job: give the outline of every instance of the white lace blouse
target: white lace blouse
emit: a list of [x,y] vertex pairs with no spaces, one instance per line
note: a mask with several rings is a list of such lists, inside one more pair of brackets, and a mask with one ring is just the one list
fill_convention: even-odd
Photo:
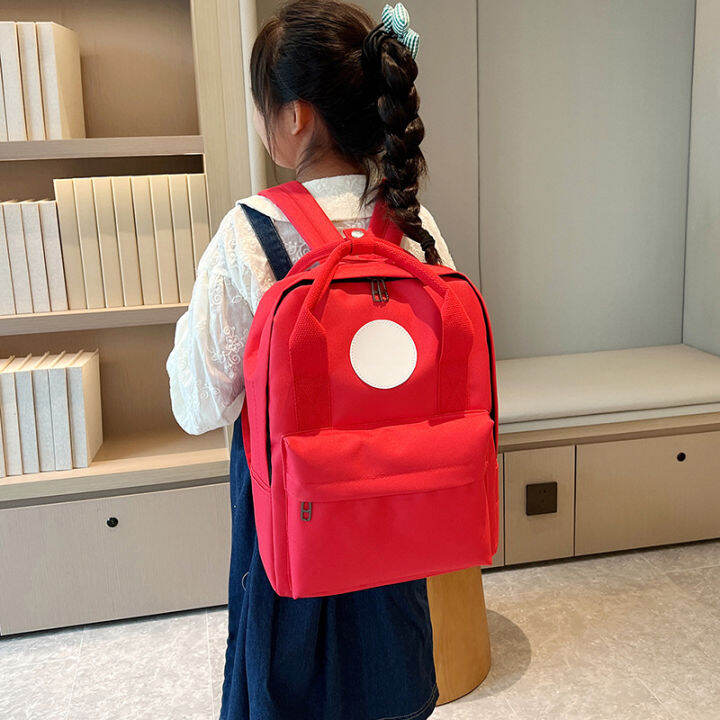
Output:
[[[166,361],[173,413],[179,425],[188,433],[197,435],[233,423],[240,413],[244,399],[242,361],[247,334],[260,298],[275,280],[267,259],[239,204],[244,203],[272,218],[292,262],[296,262],[309,248],[278,208],[265,198],[257,195],[240,201],[227,214],[201,257],[188,309],[177,321],[173,348]],[[367,227],[372,213],[372,205],[359,206],[365,180],[363,175],[344,175],[308,181],[304,183],[337,228]],[[454,268],[451,256],[431,214],[423,207],[420,212],[422,224],[435,238],[437,249],[444,264]],[[404,236],[401,245],[422,260],[423,254],[419,244]]]

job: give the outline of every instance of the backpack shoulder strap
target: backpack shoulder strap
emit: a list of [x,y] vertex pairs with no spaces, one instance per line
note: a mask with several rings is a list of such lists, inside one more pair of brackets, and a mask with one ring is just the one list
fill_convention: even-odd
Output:
[[329,243],[335,243],[343,239],[340,233],[327,216],[310,192],[300,182],[293,181],[261,191],[259,194],[272,201],[285,215],[311,249],[315,250]]
[[382,199],[378,199],[375,203],[369,226],[369,231],[376,236],[394,244],[399,245],[404,235],[403,231],[392,221],[388,214],[385,203]]
[[276,280],[282,280],[291,268],[292,263],[274,224],[272,219],[251,207],[240,204],[262,248],[270,265]]

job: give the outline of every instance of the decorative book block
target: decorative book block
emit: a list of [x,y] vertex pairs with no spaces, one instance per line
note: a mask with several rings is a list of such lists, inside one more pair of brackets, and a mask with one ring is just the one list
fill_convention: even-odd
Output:
[[32,299],[33,312],[50,312],[50,301],[45,257],[44,252],[38,204],[30,201],[20,202],[29,277]]
[[18,36],[16,22],[2,21],[0,25],[0,71],[2,75],[7,139],[11,141],[24,141],[28,139],[26,129],[21,74]]
[[4,219],[5,232],[8,248],[15,307],[17,313],[33,313],[33,306],[29,272],[25,244],[23,223],[20,205],[14,202],[1,202]]
[[19,358],[11,357],[0,360],[0,476],[88,467],[103,441],[99,364],[99,350],[92,351],[64,352]]
[[44,140],[46,137],[43,113],[43,105],[40,74],[37,36],[35,22],[17,22],[17,28],[23,96],[27,140]]

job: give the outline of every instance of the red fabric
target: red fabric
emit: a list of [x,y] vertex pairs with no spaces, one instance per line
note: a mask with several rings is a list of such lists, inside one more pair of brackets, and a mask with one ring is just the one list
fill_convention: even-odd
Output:
[[[246,416],[243,432],[250,463],[260,553],[271,584],[280,596],[307,597],[336,594],[490,563],[498,542],[497,407],[491,332],[482,298],[467,278],[447,267],[424,265],[407,252],[364,231],[358,239],[350,229],[328,254],[319,253],[319,265],[309,268],[308,262],[269,289],[259,304],[245,350]],[[349,350],[353,336],[366,322],[384,318],[400,324],[411,336],[417,350],[417,365],[407,381],[391,389],[378,389],[365,384],[352,369]],[[390,299],[381,305],[372,301],[369,278],[384,277]]]

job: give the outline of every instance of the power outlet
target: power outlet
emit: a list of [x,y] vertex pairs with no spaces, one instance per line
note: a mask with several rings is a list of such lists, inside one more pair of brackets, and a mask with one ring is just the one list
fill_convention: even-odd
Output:
[[542,483],[527,484],[526,489],[526,516],[535,515],[557,513],[557,482],[544,482]]

